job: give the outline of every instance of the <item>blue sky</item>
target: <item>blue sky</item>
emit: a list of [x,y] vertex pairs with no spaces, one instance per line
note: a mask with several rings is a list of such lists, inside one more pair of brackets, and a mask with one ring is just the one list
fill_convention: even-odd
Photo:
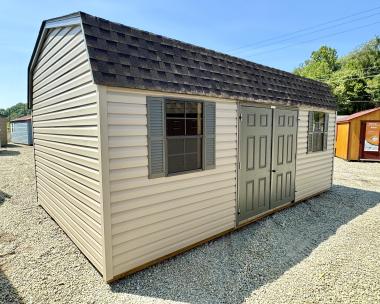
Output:
[[[70,13],[79,10],[114,21],[216,50],[229,53],[259,63],[286,70],[291,71],[310,56],[311,52],[323,44],[335,47],[339,55],[343,55],[376,35],[380,35],[380,2],[373,0],[369,1],[345,0],[329,0],[307,1],[303,0],[229,1],[199,0],[189,1],[171,0],[141,1],[101,0],[29,1],[1,0],[0,23],[0,108],[8,107],[18,102],[26,102],[27,67],[38,32],[42,20]],[[371,9],[366,13],[299,33],[300,37],[284,36],[296,31],[360,12]],[[276,40],[263,41],[275,37],[284,37],[275,45]]]

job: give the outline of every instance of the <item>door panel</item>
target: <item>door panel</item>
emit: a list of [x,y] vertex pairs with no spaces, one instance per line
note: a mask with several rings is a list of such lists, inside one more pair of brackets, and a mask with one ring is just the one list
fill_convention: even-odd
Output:
[[272,114],[271,109],[265,108],[245,107],[241,107],[240,144],[241,157],[240,158],[239,183],[239,211],[238,220],[240,221],[258,214],[270,209],[270,170],[272,131]]
[[297,122],[297,111],[288,110],[241,106],[240,137],[239,201],[238,222],[282,205],[294,200],[295,184],[295,165]]
[[369,121],[361,123],[360,142],[361,147],[360,148],[361,154],[360,158],[363,159],[380,160],[380,139],[379,141],[380,135],[380,121]]
[[297,123],[297,111],[280,109],[275,109],[273,112],[273,134],[272,175],[271,208],[275,208],[289,202],[294,201],[295,190],[295,186],[294,182],[295,178],[295,165],[296,145]]

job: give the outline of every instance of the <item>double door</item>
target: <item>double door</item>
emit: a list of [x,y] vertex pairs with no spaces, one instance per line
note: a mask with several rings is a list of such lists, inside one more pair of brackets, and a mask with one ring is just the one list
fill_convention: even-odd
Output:
[[298,113],[296,110],[264,108],[265,107],[240,106],[239,147],[240,160],[239,167],[239,185],[238,222],[245,220],[290,202],[294,200],[295,192],[295,167],[297,124]]

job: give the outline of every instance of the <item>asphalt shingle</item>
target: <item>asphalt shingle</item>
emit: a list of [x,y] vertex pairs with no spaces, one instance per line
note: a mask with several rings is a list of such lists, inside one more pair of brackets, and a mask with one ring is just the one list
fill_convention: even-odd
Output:
[[276,102],[287,104],[305,104],[331,108],[335,108],[336,104],[328,86],[320,82],[297,76],[293,74],[214,51],[116,23],[84,13],[80,13],[95,83],[102,85],[176,93],[182,93],[234,99],[245,101]]

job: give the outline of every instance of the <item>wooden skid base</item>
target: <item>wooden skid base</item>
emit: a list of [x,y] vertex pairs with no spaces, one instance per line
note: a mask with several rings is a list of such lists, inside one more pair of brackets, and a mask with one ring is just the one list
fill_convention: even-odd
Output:
[[116,275],[112,279],[107,281],[107,283],[111,283],[121,279],[127,276],[154,265],[164,261],[170,258],[190,250],[201,245],[210,241],[226,235],[230,233],[238,230],[248,225],[258,221],[270,215],[282,210],[296,205],[312,197],[318,196],[322,193],[327,191],[328,189],[324,190],[311,196],[296,202],[291,202],[278,207],[258,215],[252,218],[243,221],[237,224],[237,226],[235,227],[217,234],[206,239],[193,244],[154,260],[132,269],[126,272]]
[[146,268],[164,261],[170,258],[190,250],[201,245],[210,241],[216,239],[229,233],[235,230],[235,227],[230,229],[222,232],[210,237],[206,239],[178,250],[159,258],[132,269],[128,271],[115,276],[110,280],[107,281],[107,283],[111,283],[127,276],[137,272]]
[[288,208],[296,203],[292,202],[291,202],[275,208],[262,213],[257,215],[253,217],[242,221],[238,223],[235,230],[236,230],[250,224],[260,220],[264,218],[281,210]]

